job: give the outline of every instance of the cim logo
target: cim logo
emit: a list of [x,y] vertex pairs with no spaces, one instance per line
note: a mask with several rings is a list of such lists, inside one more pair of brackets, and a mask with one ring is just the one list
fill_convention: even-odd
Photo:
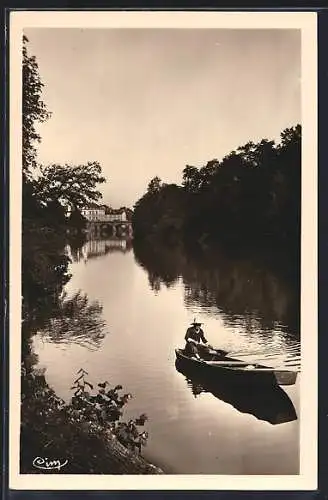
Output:
[[44,470],[53,470],[57,469],[58,471],[68,463],[67,459],[63,462],[57,459],[51,460],[47,458],[37,457],[33,460],[33,466],[39,469]]

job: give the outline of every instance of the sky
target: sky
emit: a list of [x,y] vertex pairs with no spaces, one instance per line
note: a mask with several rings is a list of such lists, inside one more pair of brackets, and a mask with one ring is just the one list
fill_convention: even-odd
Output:
[[301,122],[301,34],[298,30],[273,29],[267,30],[225,29],[123,29],[36,28],[24,30],[29,40],[29,53],[36,56],[41,77],[44,84],[43,99],[52,113],[50,120],[38,128],[43,139],[38,148],[38,158],[41,163],[79,164],[97,160],[101,164],[107,183],[101,186],[103,202],[114,207],[125,206],[132,207],[145,192],[149,181],[157,175],[165,182],[181,183],[183,169],[187,164],[201,167],[214,158],[218,159],[250,140],[257,141],[263,138],[279,140],[280,132],[285,128]]

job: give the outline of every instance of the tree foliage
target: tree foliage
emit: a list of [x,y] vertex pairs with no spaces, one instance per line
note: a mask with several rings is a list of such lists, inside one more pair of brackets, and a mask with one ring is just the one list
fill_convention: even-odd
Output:
[[241,243],[253,241],[256,245],[265,243],[270,245],[273,241],[278,244],[287,243],[297,248],[299,242],[300,224],[301,164],[301,125],[283,130],[279,144],[266,139],[256,143],[250,141],[224,157],[221,161],[213,159],[200,168],[187,164],[182,173],[182,186],[158,184],[156,189],[148,189],[146,194],[136,203],[133,220],[135,237],[145,237],[152,234],[159,236],[165,232],[178,232],[181,239],[200,240],[206,239],[223,241],[227,240]]
[[[34,170],[37,164],[37,144],[42,140],[36,128],[38,123],[42,123],[49,119],[50,115],[45,104],[42,99],[43,84],[40,76],[37,62],[35,57],[28,54],[28,39],[24,36],[23,43],[23,61],[22,66],[23,96],[23,160],[23,216],[31,214],[34,218],[40,212],[39,207],[58,208],[63,207],[80,208],[87,204],[99,201],[103,195],[97,190],[98,184],[105,182],[105,178],[101,175],[101,166],[95,161],[80,165],[62,165],[54,164],[46,166],[39,165],[38,173]],[[58,217],[58,210],[56,216]]]
[[56,303],[64,285],[69,281],[70,277],[68,268],[69,260],[65,252],[65,235],[58,233],[55,229],[48,226],[39,227],[40,220],[36,219],[26,219],[23,225],[22,245],[23,249],[22,256],[22,281],[23,311],[27,314],[55,304]]
[[38,199],[42,205],[46,206],[57,200],[62,207],[68,207],[73,210],[80,209],[88,205],[101,199],[102,195],[96,188],[97,184],[105,183],[106,179],[101,174],[101,167],[98,162],[89,162],[84,165],[62,165],[54,164],[47,166],[41,168],[41,175],[34,183],[35,192]]
[[36,130],[36,123],[43,123],[49,119],[50,113],[42,99],[42,88],[44,86],[40,77],[38,65],[35,57],[28,54],[27,46],[28,40],[24,35],[23,40],[22,80],[23,85],[22,106],[22,126],[23,124],[22,137],[23,167],[23,175],[29,175],[36,165],[36,158],[37,152],[36,145],[41,139]]
[[53,390],[49,387],[41,370],[34,367],[28,370],[22,366],[22,416],[21,439],[21,473],[29,473],[36,474],[41,471],[33,467],[33,460],[38,456],[42,457],[46,456],[50,459],[60,459],[68,465],[55,473],[72,474],[162,474],[161,470],[147,463],[141,455],[142,447],[147,444],[148,432],[139,428],[148,420],[145,414],[127,421],[122,419],[125,406],[131,398],[131,394],[121,394],[122,386],[118,385],[110,387],[107,381],[96,386],[87,380],[87,372],[81,368],[72,387],[74,394],[70,402],[66,402],[57,396]]
[[162,187],[162,183],[161,179],[157,176],[156,176],[149,182],[147,190],[147,193],[151,195],[154,194],[158,193],[161,189]]
[[158,184],[156,190],[152,189],[148,189],[146,194],[136,203],[132,219],[136,236],[155,233],[162,238],[169,242],[179,237],[182,229],[185,198],[185,194],[182,188],[173,184]]
[[96,391],[93,385],[85,378],[88,373],[84,370],[80,368],[78,375],[71,388],[74,392],[71,403],[72,405],[71,417],[77,418],[81,421],[85,421],[89,423],[89,432],[100,430],[105,428],[115,435],[122,444],[132,451],[138,450],[140,454],[142,446],[146,445],[148,433],[139,431],[138,427],[143,426],[148,419],[147,414],[142,414],[138,417],[127,422],[121,422],[124,407],[133,396],[129,393],[121,394],[123,387],[119,385],[111,387],[108,381],[100,382]]
[[[50,115],[45,104],[42,99],[43,84],[39,73],[39,68],[35,57],[28,54],[28,39],[24,36],[23,43],[22,63],[23,99],[22,134],[23,138],[22,162],[23,168],[23,215],[22,225],[23,233],[23,249],[22,266],[24,310],[30,307],[36,307],[40,302],[52,300],[61,292],[61,287],[69,280],[68,267],[69,260],[64,250],[65,244],[65,235],[68,225],[78,221],[78,228],[82,228],[84,221],[76,212],[89,203],[99,201],[102,196],[98,189],[98,185],[106,181],[101,174],[101,168],[98,162],[89,162],[84,165],[61,165],[55,164],[44,166],[37,164],[37,144],[42,140],[37,130],[37,125],[49,119]],[[72,218],[66,220],[67,208],[71,209]]]

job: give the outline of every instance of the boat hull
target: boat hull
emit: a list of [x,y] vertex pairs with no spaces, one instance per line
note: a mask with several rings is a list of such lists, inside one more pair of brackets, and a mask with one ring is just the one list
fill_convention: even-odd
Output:
[[223,361],[231,362],[231,365],[225,364],[210,364],[209,360],[203,361],[191,358],[184,354],[183,349],[176,349],[176,357],[182,369],[187,369],[190,374],[201,374],[212,379],[226,381],[230,383],[243,384],[252,386],[257,385],[277,385],[277,381],[273,369],[271,370],[264,367],[266,371],[254,370],[250,369],[250,370],[245,369],[246,363],[236,359],[223,356],[217,358],[218,361],[222,360]]

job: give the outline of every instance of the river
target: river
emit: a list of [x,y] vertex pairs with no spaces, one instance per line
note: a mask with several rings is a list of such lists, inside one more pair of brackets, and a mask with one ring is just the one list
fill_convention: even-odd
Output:
[[212,345],[234,352],[242,352],[241,356],[250,362],[257,360],[276,367],[300,368],[300,343],[297,325],[297,293],[288,281],[263,265],[249,259],[233,258],[216,251],[206,255],[187,255],[181,248],[169,250],[140,245],[134,248],[129,240],[88,240],[81,249],[66,248],[72,260],[70,267],[72,277],[66,286],[66,300],[72,298],[70,312],[52,321],[34,337],[34,348],[41,366],[45,368],[46,380],[59,396],[68,401],[72,395],[70,388],[80,367],[88,372],[90,381],[97,384],[106,380],[114,385],[119,384],[133,396],[125,411],[125,419],[146,413],[149,419],[145,424],[150,438],[142,453],[148,460],[164,469],[169,474],[299,474],[299,375],[295,384],[282,387],[283,395],[288,394],[291,407],[282,407],[277,397],[271,401],[270,394],[257,394],[255,390],[231,392],[207,387],[178,371],[175,365],[175,348],[183,345],[184,332],[195,317],[202,322],[207,339]]

